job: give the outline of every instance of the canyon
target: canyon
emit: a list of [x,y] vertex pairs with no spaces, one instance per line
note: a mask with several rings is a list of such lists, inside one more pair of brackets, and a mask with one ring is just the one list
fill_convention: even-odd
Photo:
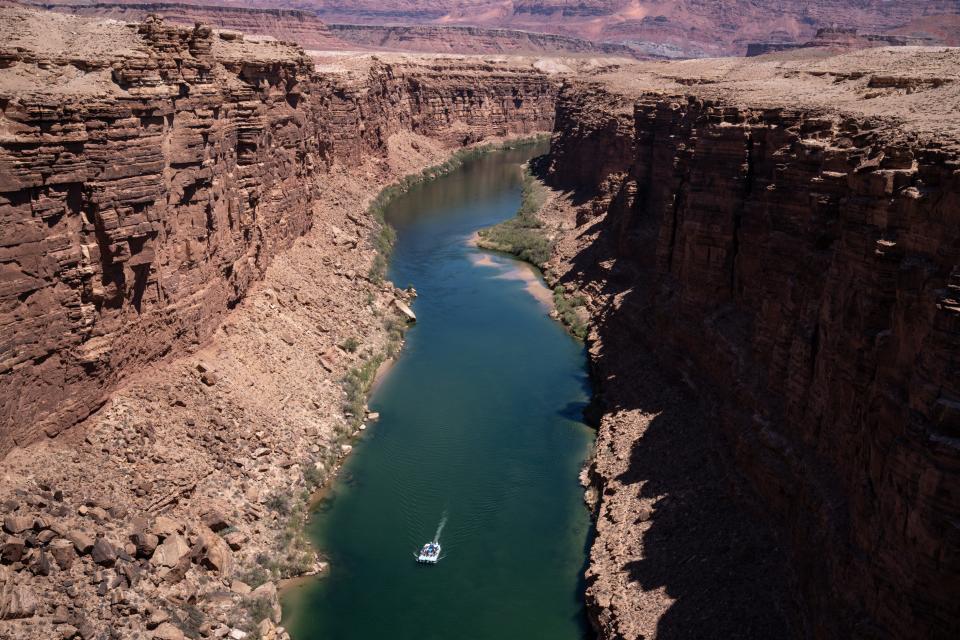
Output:
[[[957,386],[960,238],[960,52],[944,47],[877,48],[834,55],[800,49],[747,58],[651,63],[586,57],[359,54],[312,57],[298,45],[151,17],[128,24],[5,5],[0,8],[0,507],[0,636],[13,638],[182,637],[222,637],[235,631],[283,639],[275,581],[324,568],[301,534],[310,493],[333,477],[365,419],[366,374],[400,347],[410,293],[382,279],[386,232],[367,207],[387,184],[448,160],[453,151],[553,130],[551,151],[534,168],[554,192],[539,215],[555,243],[545,274],[550,283],[586,300],[599,441],[584,478],[597,520],[585,581],[588,612],[600,638],[679,637],[953,638],[959,633],[960,390]],[[917,7],[907,3],[878,12],[869,27],[892,27]],[[555,15],[553,5],[524,4],[522,13]],[[584,5],[571,16],[606,15],[607,8]]]
[[[363,419],[363,373],[399,346],[408,294],[381,280],[377,249],[384,243],[379,224],[365,209],[383,185],[447,160],[452,148],[549,130],[558,83],[527,60],[389,61],[364,55],[317,68],[299,47],[247,41],[235,32],[169,25],[155,19],[129,25],[5,7],[2,18],[2,137],[0,141],[3,348],[0,579],[0,636],[7,638],[99,637],[108,629],[120,637],[174,638],[257,630],[262,637],[281,637],[275,579],[322,568],[304,536],[303,521],[309,493],[334,475]],[[358,380],[350,396],[343,380]]]
[[960,45],[960,6],[949,0],[888,3],[876,0],[861,3],[833,2],[799,4],[777,0],[712,3],[686,1],[666,3],[654,0],[515,2],[448,2],[405,0],[391,3],[323,1],[290,3],[265,0],[238,6],[213,0],[190,2],[90,2],[79,0],[52,3],[30,0],[36,6],[76,14],[134,20],[153,14],[192,25],[194,21],[294,41],[309,49],[410,51],[472,54],[493,53],[622,56],[645,59],[741,55],[760,44],[773,50],[812,42],[820,29],[858,30],[873,37],[822,40],[817,46],[843,47],[904,43]]
[[[960,131],[953,113],[958,103],[958,50],[886,50],[761,65],[729,60],[721,70],[702,62],[640,67],[646,74],[601,71],[590,85],[568,84],[559,97],[552,149],[539,171],[560,193],[540,215],[556,239],[556,256],[546,264],[549,280],[586,299],[593,319],[589,344],[601,416],[595,463],[587,473],[597,497],[597,533],[587,574],[587,602],[605,637],[784,637],[768,618],[778,607],[797,637],[955,637],[960,627],[954,595],[960,591],[957,516],[960,512],[957,365],[960,226]],[[788,570],[753,558],[789,556]],[[770,592],[785,583],[794,589],[792,598]],[[774,522],[772,531],[753,523]]]

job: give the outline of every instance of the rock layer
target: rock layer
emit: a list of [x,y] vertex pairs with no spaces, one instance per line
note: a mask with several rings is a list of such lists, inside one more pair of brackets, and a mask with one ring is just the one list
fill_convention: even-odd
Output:
[[[960,388],[956,370],[960,344],[960,144],[948,135],[921,135],[911,130],[911,115],[900,111],[898,125],[822,106],[790,109],[762,100],[744,102],[734,86],[670,95],[644,93],[642,78],[633,95],[599,86],[569,85],[561,95],[547,172],[549,183],[571,192],[566,209],[551,222],[562,230],[553,276],[588,295],[595,322],[591,349],[604,415],[592,474],[600,496],[598,532],[588,573],[588,603],[604,637],[699,636],[694,609],[684,621],[669,613],[703,595],[682,578],[684,564],[704,553],[701,574],[746,551],[749,555],[725,567],[734,584],[757,569],[756,548],[784,549],[793,568],[778,579],[795,584],[801,621],[791,634],[819,637],[957,637],[960,621],[954,595],[960,590],[960,538],[955,524],[960,513]],[[726,460],[731,486],[756,521],[775,523],[769,540],[710,542],[709,523],[697,533],[697,504],[711,509],[703,484],[671,476],[655,466],[689,464],[688,472],[712,483],[718,478],[697,456]],[[663,380],[682,380],[689,391],[674,403],[664,401]],[[639,623],[647,600],[659,599],[666,612],[650,624]],[[702,407],[698,429],[684,428],[679,405]],[[638,362],[653,358],[661,368],[653,385]],[[672,544],[662,535],[684,509]],[[670,565],[657,572],[657,554],[674,553]],[[725,588],[721,572],[705,580]]]
[[629,46],[549,33],[472,26],[327,24],[312,11],[280,8],[242,8],[222,5],[151,2],[147,3],[35,3],[42,8],[78,15],[136,21],[154,13],[165,20],[192,25],[197,21],[213,26],[295,42],[309,50],[367,50],[473,54],[537,54],[592,55],[637,57],[640,53]]
[[[251,44],[231,33],[217,34],[207,27],[183,28],[152,20],[133,26],[97,24],[47,13],[43,20],[64,21],[65,48],[45,48],[34,13],[9,9],[3,18],[14,37],[0,50],[3,132],[0,142],[0,320],[5,332],[0,348],[0,453],[44,435],[53,436],[91,413],[122,378],[152,362],[201,343],[258,278],[272,258],[313,224],[311,202],[331,166],[357,164],[363,156],[384,155],[389,136],[406,130],[458,146],[490,136],[541,131],[551,123],[555,84],[533,68],[462,67],[456,77],[439,78],[428,66],[371,63],[356,74],[317,74],[301,50],[275,43]],[[96,38],[103,55],[83,57],[85,38]]]
[[[893,3],[880,0],[796,2],[785,0],[737,0],[725,2],[638,0],[538,0],[506,2],[499,0],[395,0],[310,0],[296,3],[297,10],[290,10],[291,2],[260,0],[242,8],[212,0],[205,2],[32,2],[40,6],[90,15],[133,20],[150,11],[178,20],[203,22],[293,40],[309,48],[364,48],[468,53],[523,52],[623,55],[628,51],[640,57],[676,57],[742,55],[750,42],[802,43],[812,38],[818,29],[837,26],[874,33],[895,32],[902,36],[932,37],[946,44],[957,44],[956,27],[960,12],[954,0],[909,0]],[[337,25],[333,33],[323,25]]]

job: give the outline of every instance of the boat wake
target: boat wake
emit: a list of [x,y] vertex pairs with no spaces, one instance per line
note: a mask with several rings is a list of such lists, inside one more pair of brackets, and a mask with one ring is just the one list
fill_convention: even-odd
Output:
[[433,542],[439,542],[440,537],[441,533],[447,522],[448,517],[446,512],[444,512],[440,522],[433,538]]

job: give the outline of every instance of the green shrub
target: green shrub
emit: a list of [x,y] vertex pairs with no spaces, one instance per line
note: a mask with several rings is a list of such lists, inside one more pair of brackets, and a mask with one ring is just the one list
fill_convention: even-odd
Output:
[[269,509],[276,512],[282,516],[287,516],[290,512],[290,502],[289,497],[283,494],[278,491],[269,495],[264,504]]
[[325,479],[323,474],[315,465],[314,461],[308,460],[301,465],[303,472],[304,480],[308,489],[312,490],[322,485]]
[[270,579],[270,575],[266,569],[262,566],[256,566],[249,569],[249,570],[238,575],[239,580],[247,584],[255,589],[265,583]]
[[522,189],[521,204],[515,217],[479,231],[478,247],[508,253],[541,268],[549,259],[552,252],[552,244],[545,234],[537,214],[546,199],[547,189],[527,168],[524,173]]
[[346,394],[346,401],[344,407],[345,412],[352,414],[351,421],[352,426],[357,426],[363,421],[367,395],[380,365],[384,360],[384,355],[377,355],[366,360],[361,365],[350,370],[342,380],[342,385]]
[[257,639],[260,637],[259,632],[259,623],[265,619],[272,619],[273,613],[273,609],[272,604],[268,598],[255,598],[249,597],[244,599],[240,605],[245,612],[248,619],[245,623],[241,625],[242,629],[248,633],[247,639]]
[[577,312],[577,308],[585,306],[586,302],[586,298],[582,295],[578,293],[570,296],[566,295],[563,286],[557,285],[554,289],[553,295],[556,310],[559,318],[569,329],[572,334],[579,339],[583,340],[586,336],[589,328],[582,322]]
[[350,337],[342,342],[339,346],[346,351],[352,353],[356,352],[359,347],[360,343],[356,337]]

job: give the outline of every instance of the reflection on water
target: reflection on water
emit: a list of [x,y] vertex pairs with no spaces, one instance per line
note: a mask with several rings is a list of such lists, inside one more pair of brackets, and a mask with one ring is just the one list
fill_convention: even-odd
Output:
[[[544,306],[526,291],[529,281],[508,277],[517,265],[500,255],[491,257],[492,268],[475,262],[480,252],[466,241],[479,228],[511,217],[520,203],[520,163],[544,149],[525,148],[485,155],[445,178],[416,187],[390,205],[387,216],[399,233],[389,277],[400,286],[413,285],[420,294],[414,305],[419,321],[411,330],[402,356],[370,402],[382,417],[367,432],[344,469],[356,482],[339,481],[311,523],[313,540],[331,558],[330,574],[285,597],[286,624],[296,639],[437,638],[492,638],[515,637],[577,639],[586,635],[579,589],[589,525],[577,477],[593,435],[580,421],[580,410],[589,398],[583,348],[545,315]],[[413,553],[436,533],[442,522],[443,559],[435,566],[416,565]]]

